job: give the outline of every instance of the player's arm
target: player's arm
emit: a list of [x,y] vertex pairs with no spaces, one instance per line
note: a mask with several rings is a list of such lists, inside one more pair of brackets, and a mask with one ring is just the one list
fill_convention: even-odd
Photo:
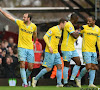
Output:
[[51,47],[49,41],[49,39],[47,35],[46,36],[45,34],[43,38],[48,47]]
[[49,39],[47,35],[46,36],[45,34],[43,38],[46,44],[49,48],[49,50],[52,54],[53,52],[53,50],[49,42]]
[[36,31],[34,32],[33,33],[33,38],[35,44],[37,36],[37,31]]
[[79,33],[81,32],[77,31],[76,31],[70,34],[76,39],[79,37]]
[[0,11],[4,16],[13,21],[15,21],[15,18],[13,17],[9,14],[4,11],[0,8]]
[[49,50],[52,54],[53,52],[53,50],[51,46],[49,41],[49,37],[53,35],[54,31],[53,33],[53,30],[48,30],[46,34],[45,34],[43,38],[46,44],[49,48]]
[[80,36],[78,35],[81,35],[81,37],[84,30],[84,27],[82,26],[78,29],[80,30],[75,30],[75,32],[70,34],[76,39]]

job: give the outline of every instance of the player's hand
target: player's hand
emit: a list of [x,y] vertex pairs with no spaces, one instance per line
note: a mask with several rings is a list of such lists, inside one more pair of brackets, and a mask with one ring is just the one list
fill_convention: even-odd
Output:
[[75,30],[76,33],[80,33],[80,31],[79,30]]
[[53,50],[50,46],[49,49],[50,53],[53,53]]

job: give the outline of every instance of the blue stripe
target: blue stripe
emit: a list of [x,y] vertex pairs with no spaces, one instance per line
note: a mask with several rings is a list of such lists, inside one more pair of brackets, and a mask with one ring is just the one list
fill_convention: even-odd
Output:
[[49,36],[48,37],[50,36],[46,33],[45,35]]
[[74,32],[76,31],[72,31],[71,33],[70,31],[70,34]]
[[98,37],[100,37],[99,35]]
[[60,32],[60,29],[58,25],[57,26]]
[[51,37],[50,35],[49,44],[51,41]]
[[17,20],[18,19],[15,19],[15,24]]

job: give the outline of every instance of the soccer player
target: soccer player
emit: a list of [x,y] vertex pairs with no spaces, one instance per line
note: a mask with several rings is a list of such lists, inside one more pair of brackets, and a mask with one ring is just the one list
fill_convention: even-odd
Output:
[[84,61],[85,65],[86,64],[84,68],[82,69],[78,78],[76,78],[76,82],[79,87],[81,87],[81,79],[85,74],[88,70],[89,74],[89,87],[98,87],[93,84],[95,77],[95,71],[99,68],[95,65],[98,64],[97,60],[96,45],[95,47],[97,41],[97,45],[99,50],[99,60],[100,58],[100,29],[99,27],[95,25],[95,18],[91,16],[90,15],[87,19],[87,25],[83,25],[81,28],[81,33],[83,38],[82,45],[82,53]]
[[[76,87],[78,85],[76,85],[74,80],[78,72],[78,71],[80,68],[81,63],[80,60],[79,56],[76,50],[75,49],[74,45],[75,39],[78,39],[76,38],[80,35],[79,34],[78,30],[75,31],[75,29],[73,25],[74,24],[78,21],[78,17],[74,12],[71,16],[70,21],[68,21],[65,25],[63,35],[63,40],[61,45],[61,49],[64,63],[63,75],[64,77],[64,87],[67,87],[72,86]],[[77,64],[73,67],[73,69],[72,73],[69,84],[68,81],[68,72],[71,59]]]
[[[21,77],[23,81],[24,85],[24,87],[27,87],[28,86],[27,81],[27,79],[31,73],[32,69],[33,69],[34,57],[33,47],[32,36],[33,34],[34,43],[35,43],[37,35],[37,28],[35,24],[31,22],[32,16],[30,14],[26,13],[23,15],[23,20],[16,19],[9,14],[5,12],[1,9],[0,10],[0,11],[3,15],[17,24],[19,28],[19,32],[18,45],[18,56],[20,63],[20,71]],[[25,62],[27,58],[28,66],[28,68],[25,72]]]
[[44,61],[43,62],[43,66],[47,68],[42,69],[37,76],[32,78],[32,86],[35,87],[38,79],[46,73],[52,70],[53,65],[56,65],[57,67],[57,87],[63,87],[62,82],[61,84],[62,72],[61,73],[62,66],[61,59],[60,55],[58,51],[58,47],[59,41],[61,37],[62,29],[64,28],[66,21],[65,19],[60,19],[59,23],[60,24],[49,29],[46,33],[43,38],[46,44],[45,53]]

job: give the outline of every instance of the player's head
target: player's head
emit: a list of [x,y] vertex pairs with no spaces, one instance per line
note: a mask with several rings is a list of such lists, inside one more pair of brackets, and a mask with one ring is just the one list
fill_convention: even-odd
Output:
[[95,17],[93,16],[89,16],[87,19],[87,23],[89,27],[93,27],[95,24]]
[[25,24],[26,23],[30,21],[31,21],[32,17],[33,16],[29,13],[25,13],[23,16],[23,20]]
[[70,20],[73,21],[74,24],[77,23],[78,19],[78,15],[74,13],[72,13]]
[[58,23],[60,25],[61,29],[64,29],[65,25],[67,21],[66,19],[62,18],[61,18]]

